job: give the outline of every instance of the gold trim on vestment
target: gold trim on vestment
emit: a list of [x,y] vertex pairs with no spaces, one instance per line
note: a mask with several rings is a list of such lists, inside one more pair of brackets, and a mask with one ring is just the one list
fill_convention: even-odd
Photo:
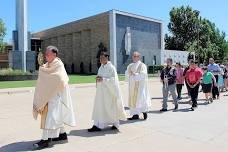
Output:
[[[131,97],[130,90],[130,82],[129,85],[129,107],[132,108],[136,108],[138,94],[139,82],[140,81],[135,81],[134,87],[133,98]],[[142,65],[142,63],[140,63],[137,69],[136,73],[140,73]]]
[[41,113],[41,129],[45,129],[46,124],[46,120],[48,109],[48,104],[46,104],[46,105]]

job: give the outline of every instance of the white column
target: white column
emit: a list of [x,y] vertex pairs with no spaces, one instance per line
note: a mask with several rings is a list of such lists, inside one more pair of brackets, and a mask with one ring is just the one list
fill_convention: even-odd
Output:
[[161,35],[161,50],[164,50],[165,48],[164,38],[163,31],[163,23],[160,23],[160,27]]
[[27,0],[16,0],[16,29],[18,33],[18,51],[22,51],[22,63],[21,61],[22,66],[22,70],[25,71],[26,71],[26,51],[28,51],[28,27],[27,10]]
[[109,16],[109,26],[110,42],[110,59],[113,64],[116,68],[117,70],[117,60],[116,45],[116,14],[115,10],[111,10]]

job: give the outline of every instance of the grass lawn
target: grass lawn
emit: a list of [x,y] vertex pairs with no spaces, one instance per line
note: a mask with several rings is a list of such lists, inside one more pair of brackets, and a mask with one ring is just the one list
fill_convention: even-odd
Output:
[[[24,81],[1,81],[0,84],[0,89],[7,88],[12,88],[29,87],[34,87],[36,83],[36,80],[28,80]],[[74,84],[87,83],[95,83],[95,79],[96,75],[69,75],[70,80],[69,81],[70,84]],[[125,79],[124,75],[119,75],[119,80],[122,81]],[[150,73],[149,77],[153,77],[155,75],[151,75]]]
[[7,88],[14,88],[27,87],[31,87],[35,86],[36,81],[34,80],[28,80],[26,81],[1,81],[0,84],[0,89]]
[[[96,75],[71,75],[69,76],[70,80],[69,83],[72,84],[88,83],[95,83],[95,79]],[[119,80],[122,81],[125,79],[124,75],[119,75]]]

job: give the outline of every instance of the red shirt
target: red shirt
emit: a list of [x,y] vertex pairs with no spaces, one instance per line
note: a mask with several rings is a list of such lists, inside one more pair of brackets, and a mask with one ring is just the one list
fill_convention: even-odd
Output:
[[202,73],[200,69],[198,68],[190,68],[186,73],[186,80],[191,84],[195,84],[200,78],[201,80],[202,74]]

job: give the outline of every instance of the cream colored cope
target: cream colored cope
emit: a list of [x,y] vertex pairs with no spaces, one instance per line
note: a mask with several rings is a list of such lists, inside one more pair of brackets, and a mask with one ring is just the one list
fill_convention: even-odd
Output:
[[122,97],[120,93],[119,82],[117,73],[114,66],[109,61],[106,65],[101,65],[98,71],[98,76],[102,77],[103,80],[101,82],[97,82],[97,87],[92,117],[92,120],[94,120],[94,124],[113,124],[119,121],[120,120],[126,120],[126,116],[123,103]]
[[[151,106],[151,101],[148,86],[148,77],[147,68],[145,64],[140,61],[139,61],[135,63],[131,63],[128,67],[125,73],[126,80],[129,84],[129,90],[128,103],[125,105],[130,108],[130,114],[133,115],[137,114],[137,115],[143,112],[147,112],[148,111],[150,106]],[[129,71],[131,71],[135,74],[133,74]]]
[[60,59],[59,58],[55,58],[51,63],[47,63],[40,67],[39,72],[38,78],[35,90],[33,104],[33,115],[36,120],[39,113],[41,116],[41,128],[44,129],[55,129],[59,128],[63,126],[63,124],[66,124],[70,126],[75,126],[75,121],[73,108],[72,104],[72,100],[70,95],[70,91],[68,85],[68,83],[69,79],[65,70],[64,65]]

